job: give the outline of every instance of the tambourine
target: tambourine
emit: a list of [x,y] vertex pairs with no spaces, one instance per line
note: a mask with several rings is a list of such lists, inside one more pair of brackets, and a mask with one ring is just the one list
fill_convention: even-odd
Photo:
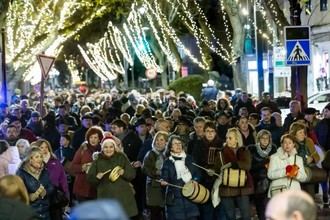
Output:
[[115,182],[120,176],[119,171],[123,169],[119,166],[117,166],[110,172],[109,177],[110,181]]

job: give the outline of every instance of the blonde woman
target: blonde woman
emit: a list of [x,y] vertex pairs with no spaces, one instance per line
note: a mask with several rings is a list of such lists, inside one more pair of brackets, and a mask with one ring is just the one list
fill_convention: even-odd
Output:
[[29,197],[28,193],[23,181],[22,180],[19,176],[13,175],[8,175],[1,178],[0,179],[0,197],[10,198],[13,199],[17,199],[27,205],[29,205],[30,204]]
[[[67,179],[64,169],[64,168],[61,163],[52,152],[52,148],[50,144],[47,140],[43,139],[40,139],[36,141],[31,143],[32,148],[33,147],[37,147],[41,150],[43,157],[43,161],[48,171],[50,180],[53,186],[64,192],[67,198],[69,199],[69,193]],[[51,202],[50,210],[50,214],[52,219],[60,220],[64,218],[62,217],[65,210],[61,207],[57,207]]]
[[230,128],[227,132],[226,137],[226,141],[224,147],[219,154],[215,167],[218,173],[223,165],[229,166],[234,169],[241,169],[246,171],[247,175],[247,181],[244,187],[232,187],[221,185],[219,188],[219,194],[221,198],[221,202],[224,208],[225,213],[227,219],[232,220],[236,220],[235,213],[235,202],[241,211],[242,219],[247,220],[251,220],[249,196],[254,192],[252,177],[249,172],[251,168],[251,157],[250,152],[243,144],[242,136],[238,128]]
[[49,207],[50,207],[49,201],[49,197],[53,191],[53,187],[50,180],[48,172],[44,165],[43,159],[43,155],[40,149],[35,147],[31,147],[28,152],[26,156],[18,171],[17,170],[17,175],[20,176],[23,181],[29,195],[29,199],[30,205],[35,211],[40,219],[46,220],[50,219]]
[[52,148],[50,144],[47,140],[43,139],[40,139],[36,141],[31,143],[32,148],[33,147],[38,147],[41,151],[43,155],[43,160],[46,165],[49,175],[49,177],[53,186],[60,188],[67,196],[69,199],[69,194],[67,180],[65,172],[63,167],[61,163],[56,157],[54,153],[52,152]]
[[271,182],[268,193],[268,197],[273,197],[276,193],[289,189],[301,190],[300,182],[306,181],[307,176],[304,167],[303,160],[297,153],[295,145],[295,137],[289,134],[281,136],[281,147],[277,149],[277,152],[270,157],[270,161],[268,169],[267,175]]
[[[95,186],[97,191],[97,198],[110,198],[118,200],[126,212],[127,216],[132,217],[137,215],[138,213],[137,207],[133,191],[133,187],[129,182],[134,179],[136,174],[135,169],[131,166],[129,161],[127,157],[121,150],[121,149],[114,140],[110,137],[105,137],[101,145],[101,153],[98,154],[97,158],[93,161],[89,170],[87,174],[87,179],[91,185]],[[118,165],[120,168],[118,172],[118,179],[110,179],[110,175],[112,170],[117,167]]]
[[35,212],[29,206],[30,202],[28,193],[23,181],[19,176],[13,175],[8,175],[0,178],[0,219],[13,220],[19,219],[20,220],[27,220],[38,219]]
[[165,203],[164,202],[164,195],[161,188],[160,184],[155,180],[160,179],[161,169],[163,165],[165,159],[165,155],[164,151],[168,140],[168,132],[160,131],[156,133],[152,143],[152,149],[146,155],[143,161],[142,171],[147,175],[146,186],[146,200],[147,204],[150,208],[151,213],[150,220],[160,220],[165,219],[164,208]]

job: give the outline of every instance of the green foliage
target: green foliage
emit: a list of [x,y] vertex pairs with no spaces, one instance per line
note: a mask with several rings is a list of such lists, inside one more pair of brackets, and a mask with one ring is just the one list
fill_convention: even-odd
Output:
[[173,90],[177,93],[181,91],[188,93],[193,96],[196,100],[196,101],[200,101],[201,100],[201,96],[200,96],[202,88],[202,84],[205,82],[205,78],[203,76],[199,75],[189,75],[189,76],[181,78],[178,79],[172,82],[168,87],[168,89]]

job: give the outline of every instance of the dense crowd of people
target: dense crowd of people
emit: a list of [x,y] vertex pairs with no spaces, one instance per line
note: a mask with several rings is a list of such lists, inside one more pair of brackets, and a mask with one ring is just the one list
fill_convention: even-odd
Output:
[[[0,197],[18,200],[22,203],[20,209],[27,213],[24,217],[34,216],[41,219],[61,220],[74,208],[82,203],[105,199],[113,199],[119,203],[127,217],[131,219],[172,220],[208,220],[213,219],[234,220],[238,217],[245,220],[251,219],[256,214],[259,220],[264,220],[266,207],[270,199],[279,193],[292,189],[305,191],[314,199],[321,185],[324,207],[329,205],[330,133],[330,104],[325,107],[320,114],[313,108],[302,109],[299,101],[293,100],[289,103],[290,111],[282,124],[281,114],[276,102],[272,101],[269,93],[264,92],[260,101],[256,103],[251,100],[248,93],[241,91],[231,94],[227,92],[220,96],[212,95],[198,104],[191,95],[181,92],[177,94],[173,91],[160,90],[149,94],[141,94],[137,91],[121,92],[114,88],[108,92],[99,92],[87,95],[64,92],[47,96],[43,107],[35,98],[28,96],[21,96],[8,106],[5,102],[0,105]],[[29,206],[33,211],[29,210],[24,206]]]

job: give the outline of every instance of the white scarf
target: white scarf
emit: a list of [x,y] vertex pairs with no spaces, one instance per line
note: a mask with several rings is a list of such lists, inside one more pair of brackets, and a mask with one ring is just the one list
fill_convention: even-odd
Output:
[[[191,181],[192,177],[191,173],[187,167],[186,168],[185,161],[186,156],[185,152],[183,152],[179,154],[172,154],[171,152],[171,156],[168,158],[174,163],[175,167],[177,176],[177,179],[181,179],[186,183],[190,181]],[[174,159],[173,156],[177,158],[181,158],[179,159]]]

